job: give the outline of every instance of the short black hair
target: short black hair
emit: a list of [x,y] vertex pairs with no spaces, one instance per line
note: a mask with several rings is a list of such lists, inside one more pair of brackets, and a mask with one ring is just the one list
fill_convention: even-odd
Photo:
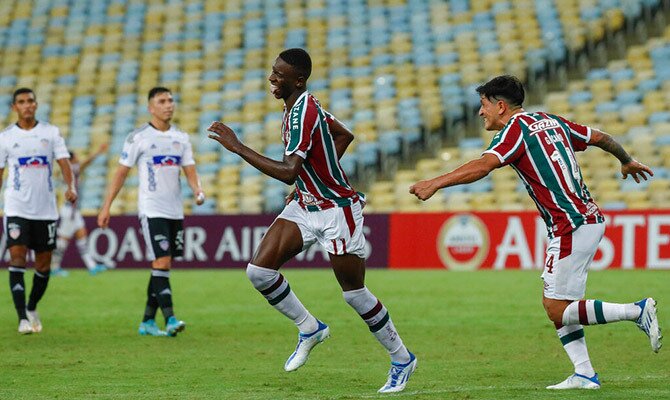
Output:
[[485,97],[490,100],[492,98],[499,100],[503,100],[512,106],[522,106],[525,97],[525,93],[523,85],[517,77],[510,75],[502,75],[494,78],[484,84],[477,87],[476,90],[479,95]]
[[148,92],[148,100],[150,100],[154,97],[159,94],[166,93],[170,93],[171,95],[171,90],[165,87],[158,86],[153,88]]
[[295,68],[298,72],[301,75],[307,80],[311,74],[312,67],[312,63],[311,58],[305,50],[301,48],[292,48],[283,51],[279,54],[279,58],[280,58],[288,64]]
[[22,94],[29,93],[33,94],[33,96],[36,100],[36,97],[34,91],[31,89],[26,87],[22,87],[15,90],[13,94],[12,104],[14,104],[16,101],[17,96]]

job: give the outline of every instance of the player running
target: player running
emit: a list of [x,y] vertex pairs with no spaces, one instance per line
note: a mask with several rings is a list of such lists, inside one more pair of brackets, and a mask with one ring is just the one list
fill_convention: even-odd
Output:
[[[35,120],[35,115],[38,105],[34,91],[28,88],[19,88],[13,94],[12,109],[17,113],[18,121],[0,132],[0,187],[5,166],[9,167],[8,179],[4,194],[4,222],[6,241],[10,254],[9,279],[10,289],[19,320],[18,332],[22,334],[38,333],[42,331],[42,324],[36,306],[46,291],[49,279],[52,252],[56,245],[56,221],[58,217],[54,187],[52,179],[53,161],[58,163],[67,187],[64,198],[70,202],[76,202],[77,196],[73,176],[68,159],[69,153],[58,128],[47,123]],[[35,251],[33,286],[26,306],[24,277],[27,256],[29,248]]]
[[545,112],[527,112],[521,107],[525,96],[523,85],[516,77],[506,75],[497,77],[477,88],[481,101],[479,115],[483,118],[486,131],[499,130],[483,155],[444,175],[417,183],[409,188],[420,200],[427,200],[439,189],[460,184],[467,184],[483,178],[496,168],[509,165],[515,170],[524,183],[546,224],[550,241],[546,254],[545,268],[542,277],[544,281],[543,304],[548,316],[554,323],[560,340],[575,368],[575,373],[562,382],[546,388],[551,389],[600,389],[600,381],[591,364],[582,326],[632,320],[649,337],[652,350],[657,353],[662,345],[654,298],[645,298],[635,303],[623,304],[608,303],[597,300],[584,300],[588,270],[605,230],[604,218],[585,185],[574,152],[586,150],[589,145],[598,147],[616,157],[622,164],[621,170],[624,180],[630,175],[636,182],[654,175],[650,168],[636,161],[608,134]]
[[[51,264],[51,276],[68,276],[68,271],[64,270],[61,266],[62,259],[71,239],[74,236],[78,252],[86,267],[91,275],[95,275],[108,269],[114,267],[101,264],[97,264],[89,253],[88,246],[88,234],[83,217],[78,207],[79,201],[75,203],[64,202],[60,210],[60,218],[57,231],[57,237],[56,248],[53,253]],[[108,144],[103,144],[96,152],[81,162],[74,152],[70,151],[70,161],[75,181],[75,187],[78,189],[79,180],[84,171],[97,157],[106,152],[108,148]]]
[[263,238],[246,271],[253,285],[268,301],[272,306],[295,323],[299,331],[297,348],[287,360],[284,367],[286,371],[294,371],[306,362],[311,349],[329,336],[329,327],[311,315],[294,293],[279,269],[284,263],[317,241],[328,251],[332,268],[343,291],[344,299],[364,320],[375,337],[387,350],[391,357],[391,367],[386,384],[379,389],[380,393],[398,392],[403,390],[417,363],[416,357],[405,347],[385,307],[364,285],[365,264],[362,205],[362,199],[352,188],[338,161],[354,137],[341,123],[327,114],[305,87],[313,66],[310,57],[302,48],[282,51],[276,59],[269,77],[271,93],[278,99],[283,99],[285,106],[282,130],[285,153],[282,162],[264,157],[240,142],[233,131],[222,122],[214,122],[208,130],[213,133],[209,136],[265,174],[288,184],[295,184],[295,196],[275,220]]
[[[174,113],[175,105],[170,89],[162,87],[155,87],[148,92],[148,110],[152,117],[150,122],[137,129],[126,138],[117,169],[110,186],[98,217],[98,225],[103,229],[109,225],[111,204],[123,185],[132,166],[138,165],[139,175],[138,216],[152,266],[151,276],[147,290],[147,301],[144,315],[138,330],[140,335],[163,336],[174,336],[185,329],[185,323],[174,316],[171,287],[169,279],[172,259],[183,255],[184,236],[183,223],[184,218],[180,182],[180,171],[182,167],[198,205],[202,204],[205,198],[197,173],[188,134],[179,130],[170,123]],[[165,331],[159,329],[155,321],[156,312],[159,306],[165,319]]]

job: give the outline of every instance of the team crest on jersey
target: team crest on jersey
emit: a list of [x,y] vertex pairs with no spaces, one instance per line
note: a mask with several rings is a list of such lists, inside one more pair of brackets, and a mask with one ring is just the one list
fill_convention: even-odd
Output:
[[28,157],[19,157],[18,160],[20,166],[22,167],[39,168],[43,168],[48,166],[49,164],[47,156],[32,156]]
[[479,217],[471,214],[459,214],[452,217],[445,221],[439,233],[437,243],[438,253],[444,266],[451,270],[474,270],[479,267],[488,253],[489,247],[489,235],[486,227]]
[[49,141],[46,139],[41,139],[40,142],[41,143],[43,147],[47,147],[49,145]]
[[9,223],[8,226],[8,233],[11,238],[15,240],[21,235],[21,226],[15,223]]
[[181,163],[181,158],[180,156],[172,155],[159,155],[157,156],[153,156],[153,164],[159,166],[179,166]]
[[541,131],[546,131],[544,130],[559,128],[560,124],[556,120],[552,119],[543,119],[533,123],[528,126],[529,131],[531,136]]

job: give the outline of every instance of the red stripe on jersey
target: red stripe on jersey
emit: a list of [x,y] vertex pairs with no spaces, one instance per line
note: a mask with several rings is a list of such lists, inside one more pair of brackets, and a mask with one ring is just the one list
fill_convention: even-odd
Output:
[[347,253],[346,248],[346,242],[344,238],[342,238],[341,241],[342,241],[342,245],[343,249],[342,253],[345,254]]
[[571,232],[559,237],[560,238],[560,245],[559,260],[564,258],[570,255],[572,251],[572,241],[573,237],[572,232]]
[[333,247],[333,251],[336,256],[337,254],[337,243],[335,239],[331,239],[331,240]]
[[347,224],[349,229],[350,234],[350,238],[353,234],[355,230],[355,222],[353,216],[352,209],[351,211],[351,206],[346,206],[348,207],[343,207],[342,209],[344,213]]
[[585,305],[586,301],[581,299],[578,303],[578,311],[580,324],[585,325],[589,325],[588,318]]
[[[310,151],[310,154],[307,160],[317,175],[326,186],[340,197],[352,197],[355,193],[352,189],[341,186],[334,177],[329,167],[328,155],[324,152],[324,135],[320,128],[313,134],[313,145]],[[338,168],[339,164],[332,167]],[[343,170],[341,175],[345,176]]]

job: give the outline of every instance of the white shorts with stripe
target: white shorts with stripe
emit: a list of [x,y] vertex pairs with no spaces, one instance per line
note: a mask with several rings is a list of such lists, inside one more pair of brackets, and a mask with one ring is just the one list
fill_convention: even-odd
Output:
[[284,219],[296,223],[302,235],[304,250],[316,242],[322,245],[328,253],[336,255],[353,254],[365,259],[365,238],[363,232],[363,217],[361,205],[359,201],[347,207],[335,207],[324,210],[311,212],[304,209],[294,200],[289,203],[277,218]]
[[589,267],[596,253],[599,243],[605,233],[605,223],[582,225],[571,233],[551,239],[547,250],[544,271],[542,275],[544,282],[544,297],[559,300],[579,300],[584,298]]
[[76,231],[85,227],[85,222],[79,210],[75,207],[67,205],[63,205],[60,210],[60,217],[57,232],[57,236],[69,239],[73,237]]

